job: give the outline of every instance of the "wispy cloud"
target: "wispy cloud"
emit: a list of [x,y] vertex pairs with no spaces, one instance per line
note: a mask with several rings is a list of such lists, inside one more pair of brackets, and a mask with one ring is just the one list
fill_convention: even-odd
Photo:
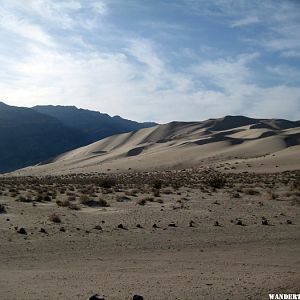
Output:
[[251,25],[259,23],[259,21],[258,16],[248,16],[244,18],[233,22],[230,26],[231,28],[242,27]]

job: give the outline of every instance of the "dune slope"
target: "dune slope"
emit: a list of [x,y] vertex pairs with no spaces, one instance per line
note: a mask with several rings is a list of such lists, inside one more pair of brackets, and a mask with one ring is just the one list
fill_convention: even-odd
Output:
[[16,172],[19,175],[33,175],[102,172],[113,172],[131,170],[146,170],[195,167],[208,165],[225,170],[238,171],[254,171],[263,172],[299,169],[300,165],[300,128],[299,123],[285,120],[275,120],[253,119],[241,116],[228,116],[220,119],[212,119],[201,122],[173,122],[166,124],[127,133],[112,136],[89,145],[66,153],[57,157],[49,163],[27,168]]

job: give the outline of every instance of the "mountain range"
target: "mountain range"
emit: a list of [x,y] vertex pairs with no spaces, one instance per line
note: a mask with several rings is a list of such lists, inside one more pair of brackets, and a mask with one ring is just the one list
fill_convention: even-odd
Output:
[[75,106],[37,106],[30,108],[10,106],[0,101],[0,173],[11,171],[48,160],[62,153],[99,140],[112,135],[136,130],[157,125],[154,123],[140,123],[124,119],[118,116],[113,117],[99,112],[76,108]]

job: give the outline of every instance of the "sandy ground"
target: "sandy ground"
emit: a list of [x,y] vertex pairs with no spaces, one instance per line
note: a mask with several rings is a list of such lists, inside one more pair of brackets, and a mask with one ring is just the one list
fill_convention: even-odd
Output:
[[[1,183],[0,204],[4,204],[6,213],[0,213],[0,299],[85,299],[96,293],[104,295],[106,299],[131,299],[135,293],[150,299],[268,299],[268,292],[300,292],[300,219],[299,190],[291,188],[290,184],[300,173],[293,173],[258,177],[243,175],[226,175],[231,181],[220,189],[214,189],[200,182],[202,175],[192,172],[183,174],[191,184],[175,188],[163,185],[160,191],[160,197],[154,197],[146,181],[144,185],[130,184],[130,178],[125,183],[111,189],[94,189],[90,184],[85,185],[97,197],[101,197],[109,203],[110,207],[88,207],[75,200],[81,210],[72,210],[67,207],[59,207],[55,201],[65,200],[69,190],[78,195],[81,185],[61,183],[25,184],[12,179]],[[49,201],[24,203],[16,201],[19,196],[15,192],[25,195],[30,189],[32,194],[37,185],[43,191],[57,190],[56,198]],[[54,212],[61,218],[61,223],[53,223],[48,218]],[[16,232],[21,227],[25,228],[27,236]],[[116,201],[125,195],[129,198],[123,202]],[[143,205],[139,205],[141,199],[150,199]],[[266,219],[269,225],[262,225],[262,218]],[[117,229],[118,224],[122,224],[127,229]],[[41,233],[39,228],[44,228],[47,233]],[[102,231],[94,228],[100,224]],[[67,190],[63,193],[59,192],[63,187]],[[244,226],[237,225],[239,219]],[[194,227],[189,227],[192,219]],[[214,226],[217,220],[220,226]],[[156,179],[160,174],[153,174]],[[143,228],[136,228],[138,223]]]

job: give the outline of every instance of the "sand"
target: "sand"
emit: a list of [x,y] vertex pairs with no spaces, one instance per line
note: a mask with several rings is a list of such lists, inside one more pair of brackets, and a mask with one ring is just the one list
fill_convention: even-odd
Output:
[[[227,174],[227,185],[219,189],[212,188],[202,181],[207,175],[201,170],[187,170],[176,173],[165,172],[130,175],[115,175],[119,185],[109,189],[98,188],[87,181],[86,186],[96,199],[101,197],[109,203],[110,207],[89,207],[79,204],[81,210],[72,210],[67,207],[59,207],[55,201],[66,199],[68,193],[80,194],[83,184],[63,183],[63,177],[38,183],[29,179],[13,178],[2,184],[5,188],[0,199],[0,203],[4,204],[7,212],[0,215],[0,299],[85,299],[96,293],[104,295],[106,299],[131,299],[134,294],[141,294],[147,299],[268,299],[268,292],[299,292],[300,259],[299,254],[300,238],[300,204],[299,191],[291,189],[290,183],[300,174],[296,172],[273,175]],[[19,196],[15,195],[16,183],[22,196],[38,186],[40,190],[57,191],[56,199],[50,201],[25,203],[16,201]],[[160,197],[152,197],[149,178],[164,178]],[[168,177],[184,184],[179,189],[164,185]],[[53,212],[60,216],[62,222],[57,224],[50,221],[49,217]],[[18,234],[15,228],[25,228],[27,235]],[[151,197],[144,206],[138,204],[140,200]],[[116,201],[122,196],[129,197],[123,202]],[[268,220],[269,225],[262,225],[262,218]],[[117,229],[118,224],[122,224],[127,229]],[[237,225],[237,219],[242,221],[243,226]],[[47,233],[41,233],[39,228],[44,228]],[[99,224],[103,230],[94,229]],[[21,183],[25,180],[36,184]],[[142,183],[137,183],[137,178],[141,178]],[[194,227],[189,227],[192,219]],[[214,226],[217,220],[220,226]],[[136,228],[138,223],[143,228]]]
[[[16,176],[37,175],[49,175],[77,173],[125,172],[132,170],[139,171],[175,169],[204,166],[210,166],[226,170],[235,170],[236,172],[253,171],[262,173],[267,172],[281,172],[287,170],[296,170],[300,168],[300,128],[296,122],[287,124],[278,120],[268,120],[259,122],[255,119],[239,119],[239,117],[225,118],[212,121],[198,122],[174,122],[137,131],[113,136],[92,144],[63,154],[55,158],[49,163],[27,168],[13,172]],[[240,126],[236,123],[241,124],[248,124]],[[227,164],[223,169],[222,165]]]

